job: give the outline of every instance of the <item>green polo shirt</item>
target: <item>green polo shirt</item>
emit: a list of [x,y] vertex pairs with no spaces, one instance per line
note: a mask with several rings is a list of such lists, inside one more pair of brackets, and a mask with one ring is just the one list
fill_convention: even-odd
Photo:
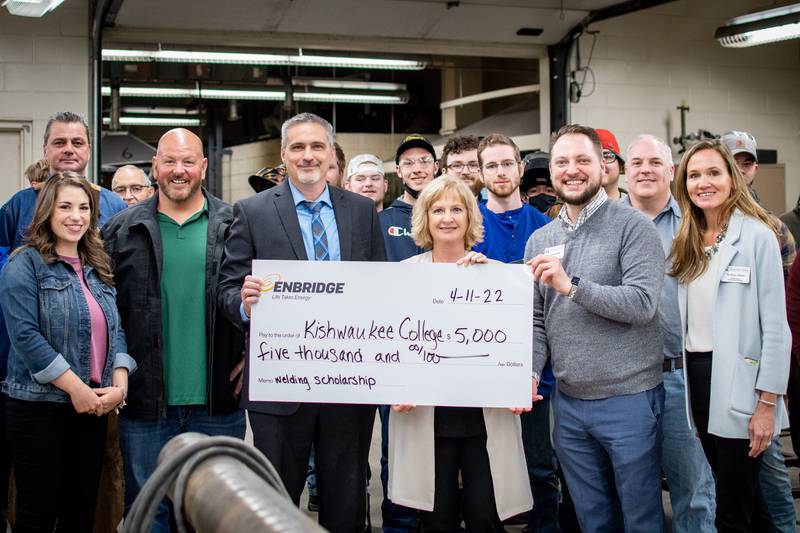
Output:
[[208,229],[208,203],[206,199],[202,209],[180,224],[161,212],[157,213],[162,241],[163,260],[161,278],[162,333],[163,339],[162,356],[166,395],[168,405],[201,405],[206,403],[207,373],[206,291],[205,282],[207,233]]

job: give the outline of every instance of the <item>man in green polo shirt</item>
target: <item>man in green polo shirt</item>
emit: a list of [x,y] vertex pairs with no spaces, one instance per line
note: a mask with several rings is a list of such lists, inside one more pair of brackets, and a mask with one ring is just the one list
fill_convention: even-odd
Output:
[[161,279],[161,302],[162,316],[167,318],[162,324],[163,342],[163,369],[168,405],[204,405],[206,400],[206,312],[204,303],[205,292],[206,237],[208,229],[208,212],[207,201],[203,198],[202,208],[187,219],[181,224],[162,211],[157,215],[162,241],[163,257]]
[[[245,431],[244,413],[238,407],[237,375],[243,352],[243,339],[232,324],[216,313],[216,289],[224,241],[233,218],[232,208],[201,188],[207,166],[201,140],[189,130],[175,129],[167,132],[160,139],[151,169],[160,189],[153,197],[130,207],[106,225],[102,236],[113,261],[118,305],[130,352],[139,364],[138,379],[130,381],[127,406],[120,417],[120,442],[125,465],[126,511],[156,466],[158,454],[167,441],[178,434],[190,431],[243,438]],[[152,531],[169,531],[168,508],[162,504]]]

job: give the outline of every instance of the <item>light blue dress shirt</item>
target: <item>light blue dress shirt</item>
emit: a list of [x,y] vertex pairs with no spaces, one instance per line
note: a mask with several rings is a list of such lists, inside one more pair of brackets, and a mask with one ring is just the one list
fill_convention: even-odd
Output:
[[[682,327],[678,302],[678,283],[676,278],[666,275],[662,289],[659,310],[660,323],[663,337],[663,351],[665,358],[671,358],[682,357]],[[668,204],[653,220],[660,237],[665,256],[669,255],[674,237],[677,233],[681,222],[681,211],[674,197],[671,194]],[[631,205],[629,196],[619,200],[627,205]]]
[[[340,261],[341,257],[339,237],[334,211],[330,197],[330,190],[327,184],[322,193],[315,201],[323,204],[320,215],[327,239],[329,257],[331,261]],[[289,180],[289,185],[295,206],[308,259],[315,260],[314,241],[312,226],[313,213],[302,204],[307,200],[299,190]]]

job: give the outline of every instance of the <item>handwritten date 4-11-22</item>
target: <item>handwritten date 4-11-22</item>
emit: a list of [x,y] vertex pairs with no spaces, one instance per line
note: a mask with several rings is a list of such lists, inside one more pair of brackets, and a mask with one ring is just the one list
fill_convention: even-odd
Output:
[[503,294],[501,289],[463,289],[455,288],[449,293],[450,303],[483,303],[487,304],[503,302]]

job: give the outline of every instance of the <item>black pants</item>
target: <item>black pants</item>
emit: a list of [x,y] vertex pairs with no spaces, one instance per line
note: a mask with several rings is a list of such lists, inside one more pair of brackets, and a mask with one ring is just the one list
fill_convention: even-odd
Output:
[[759,476],[762,456],[749,458],[749,439],[739,439],[723,438],[708,433],[709,411],[711,384],[712,354],[708,352],[698,353],[687,352],[687,377],[689,384],[692,413],[706,457],[715,476],[717,508],[715,523],[718,533],[739,532],[767,532],[775,530],[760,489]]
[[296,413],[286,416],[248,412],[256,446],[273,464],[278,471],[293,501],[298,504],[306,481],[310,449],[314,445],[320,525],[334,533],[359,533],[364,530],[366,522],[366,485],[368,457],[376,406],[358,405],[301,404]]
[[[504,530],[497,514],[488,455],[486,448],[486,433],[482,435],[456,438],[435,437],[435,495],[433,512],[421,512],[421,532],[426,533],[451,533],[459,531],[461,518],[463,516],[467,532],[485,533],[500,532]],[[463,483],[463,495],[460,496],[458,478],[460,470]]]
[[99,482],[105,449],[107,417],[76,413],[72,404],[26,401],[6,398],[6,425],[17,489],[17,509],[14,533],[41,532],[52,532],[56,526],[58,532],[92,532]]

